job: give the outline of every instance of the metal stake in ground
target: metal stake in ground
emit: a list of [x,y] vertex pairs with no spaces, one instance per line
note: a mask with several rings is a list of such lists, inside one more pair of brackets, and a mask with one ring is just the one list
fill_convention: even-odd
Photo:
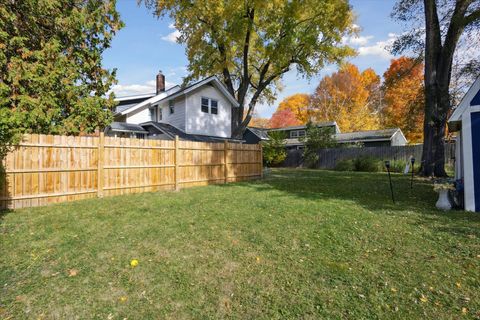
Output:
[[414,170],[415,158],[413,157],[412,156],[410,160],[411,162],[412,168],[411,183],[411,189],[413,189],[413,184],[414,174]]
[[390,168],[390,161],[386,160],[388,161],[385,161],[385,166],[387,170],[388,174],[389,181],[391,193],[393,203],[395,204],[395,201],[394,196],[393,187],[391,179]]

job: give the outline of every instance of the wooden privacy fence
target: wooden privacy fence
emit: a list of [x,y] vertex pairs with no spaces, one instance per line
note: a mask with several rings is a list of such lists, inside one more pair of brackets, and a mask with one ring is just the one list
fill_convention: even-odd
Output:
[[229,182],[258,178],[262,176],[262,150],[260,145],[250,145],[225,142],[213,143],[184,141],[152,140],[106,137],[102,134],[98,137],[86,137],[39,135],[26,135],[20,144],[6,156],[3,162],[4,170],[0,179],[0,208],[17,208],[39,206],[48,204],[87,198],[143,192],[165,189],[176,190],[182,187]]
[[[323,169],[334,169],[337,163],[340,161],[348,159],[354,159],[361,156],[368,156],[383,160],[397,161],[398,160],[409,161],[411,155],[415,157],[419,166],[422,154],[422,149],[423,145],[392,146],[372,147],[329,148],[318,150],[319,159],[317,167]],[[282,166],[289,167],[297,167],[303,165],[303,150],[288,150],[287,157]],[[452,165],[454,161],[455,151],[455,145],[451,143],[445,143],[445,159],[446,163]]]

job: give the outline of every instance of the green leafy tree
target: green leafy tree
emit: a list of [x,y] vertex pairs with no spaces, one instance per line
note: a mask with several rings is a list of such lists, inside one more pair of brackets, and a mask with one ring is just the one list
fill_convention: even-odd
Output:
[[10,144],[23,133],[36,133],[75,134],[94,131],[98,127],[103,127],[111,121],[110,109],[114,106],[113,95],[107,93],[115,81],[115,70],[111,71],[102,68],[102,52],[109,47],[113,36],[123,25],[116,10],[114,0],[70,0],[66,1],[48,0],[24,0],[20,1],[0,0],[0,156],[4,156]]
[[[421,174],[425,176],[446,176],[445,165],[445,156],[444,141],[448,117],[452,109],[452,98],[450,89],[453,71],[457,52],[462,38],[473,34],[473,40],[478,39],[478,29],[480,25],[480,0],[398,0],[393,15],[396,19],[407,23],[410,30],[406,32],[397,40],[392,49],[394,53],[400,53],[409,50],[424,58],[425,67],[424,78],[425,107],[424,114],[424,137]],[[473,41],[468,41],[468,46],[474,47]]]
[[334,129],[327,127],[319,127],[312,122],[308,122],[306,128],[306,132],[305,136],[299,139],[304,143],[304,150],[303,154],[304,162],[307,166],[313,168],[317,163],[319,159],[318,153],[318,149],[334,147],[336,144],[334,137]]
[[351,7],[347,0],[305,0],[301,1],[279,0],[247,0],[243,1],[233,0],[220,1],[216,0],[140,0],[159,17],[169,15],[175,22],[175,26],[181,34],[177,41],[186,45],[190,74],[186,81],[214,74],[221,78],[229,92],[236,97],[240,105],[233,117],[234,136],[240,136],[248,124],[254,112],[257,102],[263,100],[272,101],[281,84],[282,75],[294,67],[299,74],[308,77],[317,74],[325,64],[336,63],[353,53],[352,49],[341,44],[342,37],[352,31],[351,27],[353,18]]
[[262,142],[263,150],[263,155],[264,161],[267,166],[276,165],[282,163],[285,159],[287,155],[286,151],[285,142],[286,135],[280,131],[273,131],[269,133],[269,140]]

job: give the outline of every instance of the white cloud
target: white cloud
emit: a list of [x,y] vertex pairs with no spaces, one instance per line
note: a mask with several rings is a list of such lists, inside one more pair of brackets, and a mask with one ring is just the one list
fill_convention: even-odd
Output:
[[367,46],[362,46],[358,48],[358,52],[360,56],[376,56],[383,59],[388,60],[394,57],[393,56],[390,52],[389,49],[395,40],[397,36],[397,35],[393,33],[389,33],[388,35],[388,39],[384,41],[379,41],[374,44],[375,45]]
[[173,43],[177,43],[177,39],[180,37],[181,33],[175,28],[174,24],[170,24],[168,27],[168,28],[173,30],[174,31],[165,36],[162,36],[161,39],[165,41]]
[[[115,93],[116,97],[145,94],[151,93],[155,93],[156,89],[156,80],[150,80],[140,84],[118,84],[113,86],[111,90]],[[165,86],[168,89],[176,84],[166,81]]]
[[367,44],[373,37],[374,36],[363,36],[353,35],[355,36],[348,37],[344,37],[341,41],[345,44],[357,46],[363,46]]

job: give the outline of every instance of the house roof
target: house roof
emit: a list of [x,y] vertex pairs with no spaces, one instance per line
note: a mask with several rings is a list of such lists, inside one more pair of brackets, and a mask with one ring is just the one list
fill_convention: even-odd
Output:
[[107,128],[108,131],[108,128],[113,131],[120,132],[124,132],[143,133],[148,133],[142,126],[134,124],[121,122],[112,122]]
[[269,140],[268,132],[267,131],[268,129],[253,127],[247,127],[246,130],[248,130],[258,137],[259,139],[264,140]]
[[151,126],[160,131],[168,136],[173,140],[177,135],[180,140],[192,141],[203,142],[222,142],[226,140],[229,141],[234,141],[239,142],[243,140],[227,138],[217,137],[204,135],[188,134],[172,125],[165,123],[155,122],[151,121],[140,124],[140,126],[144,127]]
[[[320,128],[323,127],[334,127],[335,129],[335,133],[339,133],[341,132],[339,127],[335,121],[331,121],[329,122],[322,122],[316,123],[316,126]],[[306,129],[306,125],[300,125],[298,126],[294,126],[284,127],[278,128],[268,129],[269,133],[271,131],[284,131],[297,130]]]
[[457,131],[460,129],[461,125],[460,125],[463,113],[471,107],[473,106],[480,105],[480,75],[472,85],[466,93],[456,108],[451,116],[448,121],[449,125],[449,129],[452,131]]
[[[276,128],[268,129],[268,131],[283,131],[292,130],[305,129],[306,127],[306,125],[301,125],[297,126],[293,126]],[[330,121],[332,122],[322,122],[316,123],[316,126],[319,127],[323,127],[334,126],[338,128],[337,132],[339,132],[338,126],[336,122],[334,121]]]
[[[122,115],[128,114],[134,111],[144,107],[156,105],[165,100],[169,100],[174,99],[180,96],[188,93],[206,84],[211,83],[215,85],[234,106],[238,107],[239,105],[238,101],[232,96],[221,82],[216,76],[211,76],[193,84],[183,88],[177,85],[165,91],[153,96],[142,101],[138,103],[131,105],[127,108],[121,107],[122,101],[126,101],[128,97],[120,98],[124,100],[117,99],[117,101],[121,101],[117,109],[116,113]],[[130,97],[131,100],[138,99],[143,99],[138,97],[132,96],[134,97]]]
[[399,132],[403,135],[402,131],[398,128],[391,128],[393,129],[373,130],[365,131],[361,131],[346,133],[340,133],[335,135],[336,140],[340,143],[357,142],[380,141],[386,141],[391,140],[396,133]]
[[230,94],[224,85],[218,78],[217,76],[211,76],[209,77],[204,79],[181,89],[177,92],[168,97],[170,99],[174,99],[179,96],[186,94],[195,90],[204,85],[209,83],[213,83],[224,95],[234,106],[238,107],[239,105],[238,101]]
[[171,88],[152,97],[142,101],[139,103],[135,104],[127,109],[121,110],[123,111],[118,112],[118,114],[123,115],[128,114],[143,107],[147,106],[152,105],[172,95],[180,90],[180,86],[175,86]]

